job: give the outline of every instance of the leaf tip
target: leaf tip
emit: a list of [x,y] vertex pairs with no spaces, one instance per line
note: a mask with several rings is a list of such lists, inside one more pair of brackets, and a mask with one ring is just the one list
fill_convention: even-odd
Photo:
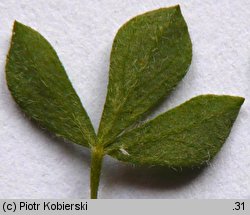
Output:
[[13,34],[14,34],[18,32],[18,31],[23,32],[25,32],[32,29],[33,28],[31,28],[28,26],[27,26],[20,22],[16,20],[15,20],[13,24],[13,32],[12,30]]
[[181,9],[179,4],[176,5],[172,7],[177,8],[175,9],[180,10]]
[[181,8],[179,4],[169,7],[165,7],[157,9],[159,10],[166,10],[167,11],[172,10],[176,10],[177,12],[181,12]]
[[22,29],[25,25],[24,25],[20,22],[16,20],[15,20],[13,24],[13,28],[12,32],[13,36],[20,30],[18,29]]
[[16,20],[14,20],[13,27],[14,30],[18,28],[19,26],[23,26],[24,25],[20,22]]
[[238,97],[238,98],[241,103],[241,105],[244,103],[245,99],[244,97]]
[[240,107],[241,107],[245,100],[245,98],[244,97],[236,96],[230,96],[234,104]]
[[237,98],[239,106],[242,106],[245,100],[245,99],[246,98],[242,97],[237,96],[236,98]]

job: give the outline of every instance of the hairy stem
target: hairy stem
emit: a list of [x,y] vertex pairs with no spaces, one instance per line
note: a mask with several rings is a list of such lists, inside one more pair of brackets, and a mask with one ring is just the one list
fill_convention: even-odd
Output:
[[101,171],[102,165],[103,156],[104,156],[103,148],[99,146],[97,146],[93,148],[91,154],[91,166],[90,183],[91,195],[91,199],[97,199],[98,194],[98,190],[100,178]]

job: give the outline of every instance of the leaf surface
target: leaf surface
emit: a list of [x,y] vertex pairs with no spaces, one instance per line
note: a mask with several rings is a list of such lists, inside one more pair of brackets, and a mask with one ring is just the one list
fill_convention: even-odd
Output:
[[191,62],[192,54],[192,47],[186,23],[181,13],[179,6],[168,8],[163,8],[140,15],[130,20],[120,28],[114,40],[110,60],[110,66],[108,90],[103,113],[99,128],[98,137],[98,143],[106,146],[112,142],[115,138],[127,129],[135,124],[170,93],[173,89],[184,76]]
[[46,39],[36,31],[18,22],[14,23],[11,45],[7,59],[6,68],[6,75],[8,86],[15,100],[24,112],[32,119],[39,123],[39,125],[47,129],[56,135],[81,145],[89,146],[87,143],[93,144],[95,140],[95,133],[89,118],[82,105],[80,100],[72,86],[62,65],[55,51]]
[[108,154],[122,161],[138,164],[157,165],[161,165],[171,167],[189,167],[200,166],[206,163],[212,159],[220,149],[227,138],[241,106],[244,101],[242,97],[207,95],[203,95],[194,98],[142,125],[118,138],[115,143],[108,148]]

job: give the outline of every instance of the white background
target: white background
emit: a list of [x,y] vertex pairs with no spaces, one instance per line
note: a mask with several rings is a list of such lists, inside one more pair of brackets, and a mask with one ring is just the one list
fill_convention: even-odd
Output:
[[80,147],[53,138],[39,129],[27,120],[12,99],[6,85],[4,70],[6,55],[8,51],[13,21],[17,20],[36,29],[49,40],[57,52],[96,129],[97,129],[105,99],[108,80],[109,54],[114,36],[119,27],[130,18],[146,11],[173,5],[180,4],[184,16],[187,22],[193,44],[193,59],[191,67],[187,75],[170,97],[161,107],[158,113],[175,106],[196,95],[209,93],[238,95],[246,98],[230,136],[219,154],[213,161],[211,165],[199,174],[184,177],[173,180],[161,171],[142,168],[137,168],[121,163],[110,158],[105,158],[99,193],[100,198],[250,198],[250,58],[250,0],[229,1],[225,0],[180,1],[148,0],[70,0],[43,1],[39,0],[0,0],[0,198],[89,198],[89,170],[90,158],[89,151]]

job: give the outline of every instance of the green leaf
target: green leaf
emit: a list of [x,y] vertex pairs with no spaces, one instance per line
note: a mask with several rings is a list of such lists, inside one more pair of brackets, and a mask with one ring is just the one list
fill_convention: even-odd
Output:
[[168,8],[163,8],[140,15],[130,20],[120,28],[114,40],[111,54],[108,91],[103,113],[99,128],[98,137],[98,143],[105,146],[111,143],[119,135],[127,129],[135,124],[168,95],[184,76],[191,62],[192,54],[192,47],[187,26],[180,10],[179,6]]
[[7,59],[6,70],[6,74],[8,86],[15,100],[21,108],[29,117],[37,122],[43,127],[54,133],[56,135],[76,143],[87,146],[94,143],[96,136],[92,124],[69,80],[65,71],[55,51],[44,37],[34,30],[20,23],[14,22],[13,33],[10,50]]
[[203,95],[194,98],[131,131],[118,138],[115,143],[108,148],[108,153],[119,160],[136,164],[161,165],[178,168],[185,167],[192,167],[204,165],[213,158],[220,149],[228,136],[235,120],[238,114],[240,108],[244,101],[242,97],[208,95]]
[[169,94],[185,75],[191,62],[192,54],[192,46],[187,26],[178,6],[148,12],[132,19],[122,26],[115,37],[111,53],[108,91],[97,139],[90,120],[70,82],[64,69],[55,51],[46,39],[34,30],[15,21],[11,45],[6,64],[6,74],[8,86],[15,100],[24,112],[41,126],[59,136],[78,144],[90,147],[91,153],[91,169],[90,180],[91,198],[97,198],[103,158],[107,154],[122,161],[143,165],[160,165],[174,168],[193,167],[202,166],[211,160],[220,149],[228,136],[233,124],[244,101],[243,97],[204,95],[196,97],[150,121],[140,124],[140,120],[144,117]]

